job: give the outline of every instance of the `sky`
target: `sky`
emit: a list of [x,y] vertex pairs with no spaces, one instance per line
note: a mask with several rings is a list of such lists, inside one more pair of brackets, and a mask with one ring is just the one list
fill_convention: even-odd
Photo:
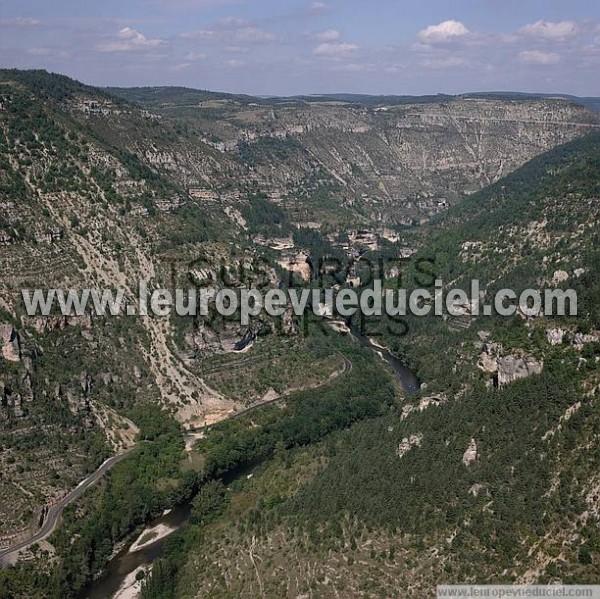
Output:
[[413,95],[481,91],[521,91],[600,96],[600,2],[593,0],[379,0],[138,0],[0,0],[0,67],[39,68],[62,73],[89,84],[104,86],[180,85],[195,88],[258,95],[286,95],[328,93],[405,94]]

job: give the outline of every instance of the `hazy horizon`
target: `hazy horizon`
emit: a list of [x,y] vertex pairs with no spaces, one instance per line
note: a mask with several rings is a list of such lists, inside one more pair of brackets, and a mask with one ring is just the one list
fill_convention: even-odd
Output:
[[88,84],[103,87],[178,86],[258,96],[318,95],[336,93],[379,95],[406,95],[455,94],[498,91],[585,96],[600,96],[600,7],[578,0],[571,2],[533,0],[525,6],[515,0],[504,2],[461,0],[451,6],[442,0],[403,6],[392,0],[381,0],[376,7],[353,0],[275,2],[271,0],[161,0],[121,2],[114,0],[83,6],[73,0],[50,4],[37,0],[0,0],[0,66],[10,68],[39,68],[67,75]]
[[582,95],[574,94],[568,91],[553,91],[549,92],[516,90],[512,89],[472,89],[450,93],[443,91],[419,94],[411,93],[392,93],[336,91],[319,93],[309,91],[290,94],[254,94],[242,90],[234,92],[191,85],[169,84],[158,83],[143,85],[101,85],[78,78],[64,72],[52,71],[39,67],[24,68],[9,66],[1,66],[0,69],[11,70],[30,71],[43,70],[52,75],[66,76],[85,85],[105,90],[116,89],[143,89],[180,88],[217,94],[245,96],[262,99],[279,99],[305,97],[323,97],[360,96],[372,98],[385,97],[412,97],[417,98],[431,96],[467,96],[480,94],[485,95],[515,95],[549,97],[565,97],[570,96],[576,98],[600,98],[600,95]]

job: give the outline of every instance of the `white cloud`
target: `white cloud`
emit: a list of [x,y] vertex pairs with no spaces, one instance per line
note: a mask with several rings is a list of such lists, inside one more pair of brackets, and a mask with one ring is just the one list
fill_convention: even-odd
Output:
[[206,59],[207,55],[203,53],[193,52],[189,52],[191,53],[186,54],[184,58],[187,61],[202,61]]
[[329,42],[339,40],[341,36],[340,32],[336,30],[327,30],[314,34],[315,39],[321,42]]
[[219,38],[218,32],[213,30],[198,30],[196,31],[188,32],[184,32],[180,34],[180,38],[181,37],[185,39],[193,39],[214,40]]
[[273,34],[266,32],[244,20],[233,17],[227,17],[220,20],[212,29],[187,32],[181,34],[181,38],[192,39],[201,39],[211,41],[221,41],[228,42],[233,45],[240,43],[271,43],[277,41],[278,37]]
[[27,18],[20,17],[13,19],[0,19],[0,27],[13,27],[17,28],[28,27],[37,27],[41,25],[41,21],[31,18]]
[[315,1],[310,5],[309,10],[311,13],[315,13],[316,14],[326,12],[328,9],[328,5],[323,2],[319,1]]
[[148,38],[141,33],[134,29],[129,27],[125,27],[118,32],[117,39],[105,43],[97,44],[96,49],[101,52],[126,52],[140,50],[152,49],[167,46],[166,40],[156,38],[152,39]]
[[519,30],[521,34],[541,39],[557,41],[563,41],[575,37],[578,32],[578,27],[576,23],[571,21],[551,22],[539,20],[534,23],[529,24]]
[[519,54],[520,61],[530,64],[549,65],[556,64],[560,62],[560,57],[558,54],[550,52],[544,52],[536,50],[529,51],[524,51]]
[[273,34],[267,33],[256,27],[249,26],[247,27],[243,27],[237,30],[234,35],[233,40],[242,43],[268,43],[277,41],[277,37]]
[[422,30],[418,34],[419,41],[425,44],[445,43],[467,35],[471,32],[469,30],[461,21],[451,20],[447,20],[435,25],[431,25]]
[[341,71],[348,72],[360,72],[365,70],[365,65],[364,65],[357,63],[348,63],[336,69]]
[[223,28],[230,28],[232,29],[244,27],[248,25],[247,21],[238,17],[228,16],[229,17],[224,17],[219,20],[218,25]]
[[242,67],[246,65],[245,61],[240,60],[236,59],[229,59],[224,62],[223,65],[229,68],[238,68]]
[[360,49],[359,45],[342,42],[325,42],[318,45],[313,52],[316,56],[333,59],[341,59],[350,57]]

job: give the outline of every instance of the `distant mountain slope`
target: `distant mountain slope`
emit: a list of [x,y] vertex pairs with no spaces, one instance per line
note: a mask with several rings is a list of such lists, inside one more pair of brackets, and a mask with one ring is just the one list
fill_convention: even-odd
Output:
[[[595,583],[600,575],[600,233],[600,135],[593,134],[540,156],[492,186],[458,204],[426,231],[415,261],[434,257],[434,275],[460,288],[475,276],[489,292],[500,288],[573,287],[579,294],[578,317],[477,317],[409,319],[410,333],[395,347],[419,366],[425,385],[421,393],[380,419],[363,422],[310,447],[285,451],[226,489],[211,488],[194,503],[196,521],[180,546],[155,571],[145,597],[160,589],[174,588],[172,597],[193,598],[209,593],[226,597],[292,597],[310,593],[320,597],[429,597],[437,584]],[[226,431],[215,430],[198,448],[205,453]],[[237,435],[251,435],[256,424],[238,423]],[[406,274],[411,286],[417,286],[410,270]]]
[[192,261],[201,242],[231,241],[228,217],[207,212],[163,163],[163,155],[176,156],[192,176],[218,183],[231,163],[209,147],[191,143],[176,134],[171,125],[152,118],[140,108],[66,78],[39,72],[1,71],[0,78],[0,260],[3,275],[0,284],[0,470],[0,542],[2,546],[38,522],[43,505],[54,501],[111,453],[134,442],[135,433],[123,418],[135,404],[153,402],[174,407],[191,403],[190,414],[223,413],[231,404],[208,391],[198,376],[188,371],[172,346],[172,323],[148,319],[98,317],[91,307],[82,317],[26,317],[20,289],[125,289],[132,299],[141,278],[158,285],[171,278],[169,256]]
[[432,103],[448,102],[460,98],[513,100],[540,99],[563,99],[596,110],[600,110],[600,97],[581,97],[569,94],[531,93],[506,91],[472,92],[453,95],[447,94],[423,95],[379,95],[346,93],[312,94],[289,96],[256,96],[218,92],[182,87],[156,86],[158,87],[139,87],[135,88],[109,87],[105,88],[108,93],[145,105],[159,106],[171,103],[182,105],[209,100],[228,100],[246,104],[252,103],[273,105],[296,102],[314,102],[325,101],[350,103],[375,106],[380,105]]
[[[563,540],[571,543],[564,567],[597,564],[593,531],[597,461],[582,450],[597,447],[594,394],[598,388],[596,332],[598,328],[598,135],[577,139],[598,126],[597,115],[564,100],[440,99],[372,107],[337,101],[265,101],[171,88],[127,91],[147,107],[45,71],[0,70],[0,410],[0,542],[5,546],[38,525],[44,506],[63,495],[110,454],[135,442],[136,432],[130,421],[150,419],[147,442],[114,480],[86,500],[88,522],[77,508],[69,515],[84,532],[76,544],[59,528],[60,547],[72,550],[71,560],[61,562],[60,584],[92,578],[126,534],[190,490],[189,464],[200,469],[202,455],[183,459],[181,434],[176,423],[158,424],[137,410],[157,404],[190,429],[219,419],[251,403],[299,387],[318,405],[319,385],[340,373],[340,357],[300,336],[291,317],[285,323],[286,338],[269,334],[271,322],[256,322],[255,346],[243,356],[230,351],[249,331],[233,323],[151,318],[99,317],[91,310],[81,317],[26,318],[20,295],[21,288],[124,288],[132,298],[140,278],[156,286],[189,285],[200,272],[226,274],[239,287],[266,273],[253,271],[255,257],[276,261],[311,246],[325,248],[358,228],[401,235],[409,228],[419,257],[436,256],[438,272],[449,282],[478,274],[490,291],[500,284],[524,285],[565,272],[582,297],[582,318],[561,323],[543,319],[510,323],[414,320],[409,337],[385,340],[415,365],[432,393],[445,405],[430,419],[426,410],[414,421],[396,412],[372,427],[356,429],[296,455],[275,444],[279,458],[267,473],[267,486],[299,457],[287,492],[276,487],[243,524],[253,535],[222,545],[218,577],[198,575],[182,594],[217,579],[243,552],[264,550],[263,568],[278,559],[278,543],[270,544],[272,517],[299,527],[298,537],[277,530],[293,564],[296,548],[327,530],[307,494],[312,488],[327,517],[337,511],[361,519],[357,525],[332,517],[336,547],[309,546],[296,577],[315,576],[322,585],[339,559],[352,575],[354,562],[387,569],[392,584],[414,576],[410,563],[430,563],[417,539],[398,572],[390,552],[402,540],[383,531],[372,548],[376,509],[404,530],[424,531],[452,554],[437,565],[454,574],[452,532],[465,521],[485,519],[484,536],[467,534],[463,564],[480,549],[483,562],[489,557],[489,539],[501,535],[503,552],[490,558],[507,567],[518,557],[513,576],[520,577],[533,536],[550,532],[558,541],[542,545],[536,566],[545,571]],[[501,524],[489,521],[484,489],[474,500],[470,487],[487,484],[504,521],[515,486],[532,484],[514,503],[518,512],[503,537]],[[523,365],[544,363],[542,377],[493,391],[501,358],[509,358],[508,379]],[[483,449],[510,438],[518,430],[518,442],[482,454],[482,474],[459,464],[472,436]],[[553,499],[549,522],[527,521],[542,491]],[[397,463],[395,453],[401,445],[417,452],[421,431],[427,455]],[[429,221],[468,192],[480,191],[420,231],[413,223]],[[280,427],[301,444],[314,438],[296,423]],[[310,411],[316,429],[327,432],[336,415]],[[377,393],[393,394],[378,373],[378,359],[369,376]],[[339,386],[332,395],[347,424],[350,414]],[[458,476],[437,494],[434,483],[439,472]],[[542,436],[556,428],[548,458],[544,462]],[[192,551],[188,567],[214,568]],[[367,480],[377,450],[383,457],[375,479]],[[370,407],[365,380],[351,386]],[[247,429],[250,446],[256,422],[242,419],[235,425]],[[284,271],[272,265],[264,279],[278,282]],[[241,577],[255,577],[252,560],[241,565]],[[406,492],[408,507],[403,511],[389,508]],[[406,482],[427,468],[423,487]],[[355,579],[371,586],[381,569]],[[495,414],[494,400],[506,401],[508,413]],[[526,160],[575,138],[518,170]],[[256,583],[245,582],[246,596],[256,597]],[[425,528],[419,510],[431,517],[432,529]],[[168,440],[153,446],[161,426]],[[336,484],[341,489],[339,504],[332,500]],[[581,531],[570,528],[569,519],[582,523]],[[523,552],[504,548],[517,540]],[[423,489],[435,499],[423,505]],[[515,454],[516,476],[507,466]],[[526,466],[543,462],[530,476]],[[566,514],[554,505],[565,498]],[[403,246],[386,241],[391,252]],[[426,575],[416,582],[429,589]],[[99,504],[103,519],[94,519]]]
[[112,88],[111,92],[178,122],[187,131],[231,157],[249,165],[263,188],[273,194],[292,215],[295,222],[318,221],[335,226],[337,219],[329,198],[349,220],[362,220],[364,226],[399,226],[424,221],[466,193],[472,193],[504,176],[538,154],[581,135],[600,124],[597,114],[574,102],[559,98],[543,98],[525,95],[485,95],[405,97],[335,95],[285,98],[254,98],[179,88]]
[[[470,291],[470,279],[477,278],[488,302],[502,288],[512,288],[518,293],[525,289],[541,289],[545,287],[573,287],[578,293],[578,318],[567,324],[572,331],[600,330],[600,309],[597,300],[600,260],[600,241],[598,227],[600,216],[600,135],[595,133],[540,155],[506,178],[470,197],[434,221],[419,252],[412,257],[414,262],[431,259],[436,277],[444,281],[446,289],[458,287]],[[510,343],[510,327],[515,327],[514,345],[522,336],[522,319],[450,318],[446,323],[438,318],[410,318],[411,334],[399,342],[428,377],[445,388],[452,379],[459,385],[471,376],[478,353],[469,355],[465,348],[465,340],[477,341],[477,330],[492,327]],[[428,358],[432,335],[438,337],[442,348],[435,362]],[[559,326],[551,319],[540,319],[534,326],[542,335],[544,326],[549,329]],[[408,273],[405,279],[410,282],[414,273]],[[457,375],[448,377],[449,370]]]

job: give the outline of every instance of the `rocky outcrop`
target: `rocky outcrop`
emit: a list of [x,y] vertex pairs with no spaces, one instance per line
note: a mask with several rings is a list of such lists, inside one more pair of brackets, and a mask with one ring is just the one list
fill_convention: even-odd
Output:
[[547,341],[552,345],[559,345],[563,343],[564,336],[566,331],[562,329],[546,329],[546,335]]
[[21,359],[21,346],[20,337],[16,329],[11,324],[0,324],[0,344],[3,358],[8,361],[13,362],[19,362]]
[[3,381],[0,380],[0,420],[5,420],[11,412],[13,417],[17,418],[21,418],[24,416],[23,403],[23,399],[20,393],[17,393],[10,389],[8,385]]
[[56,315],[50,316],[40,316],[28,321],[38,334],[43,334],[52,331],[63,331],[69,326],[79,326],[85,330],[92,328],[93,318],[91,314],[87,313],[80,316],[75,315],[69,316]]
[[588,334],[578,333],[574,336],[573,341],[573,346],[577,349],[581,350],[585,344],[589,343],[600,342],[600,331],[595,331]]
[[543,362],[537,360],[531,356],[511,354],[509,355],[503,355],[501,345],[493,343],[486,343],[481,346],[481,351],[477,365],[483,372],[494,374],[497,378],[497,384],[501,386],[510,382],[536,374],[540,374],[543,370]]
[[540,374],[543,370],[543,362],[538,361],[529,356],[519,357],[513,355],[509,355],[498,359],[498,383],[500,386],[514,381],[519,379],[528,377],[535,374]]
[[402,407],[401,420],[407,419],[409,415],[414,412],[421,412],[425,410],[431,406],[438,406],[442,403],[447,400],[446,396],[442,394],[438,394],[433,396],[423,397],[420,401],[418,405],[406,404]]
[[224,324],[222,330],[218,332],[202,323],[192,332],[186,335],[186,344],[192,351],[193,357],[197,357],[204,353],[228,353],[236,351],[240,351],[251,344],[256,337],[256,333],[240,326],[239,323],[229,322]]
[[482,491],[486,491],[486,489],[485,485],[479,483],[475,483],[469,488],[468,493],[474,497],[478,497],[479,495]]
[[309,263],[307,254],[302,252],[296,253],[292,252],[284,254],[278,261],[278,264],[288,271],[297,275],[304,281],[309,281],[311,278],[311,268]]
[[469,445],[464,453],[462,458],[462,462],[464,466],[469,467],[472,463],[476,461],[478,457],[478,453],[476,441],[472,438],[470,441]]
[[569,279],[569,275],[566,271],[562,270],[558,270],[554,272],[551,283],[554,285],[558,285],[561,283],[565,282]]
[[423,435],[421,432],[416,434],[412,434],[408,437],[403,438],[397,449],[396,454],[400,459],[414,447],[419,447],[422,445]]
[[498,370],[498,355],[502,348],[498,344],[490,343],[482,344],[482,350],[480,354],[477,366],[483,371],[489,373],[496,373]]

